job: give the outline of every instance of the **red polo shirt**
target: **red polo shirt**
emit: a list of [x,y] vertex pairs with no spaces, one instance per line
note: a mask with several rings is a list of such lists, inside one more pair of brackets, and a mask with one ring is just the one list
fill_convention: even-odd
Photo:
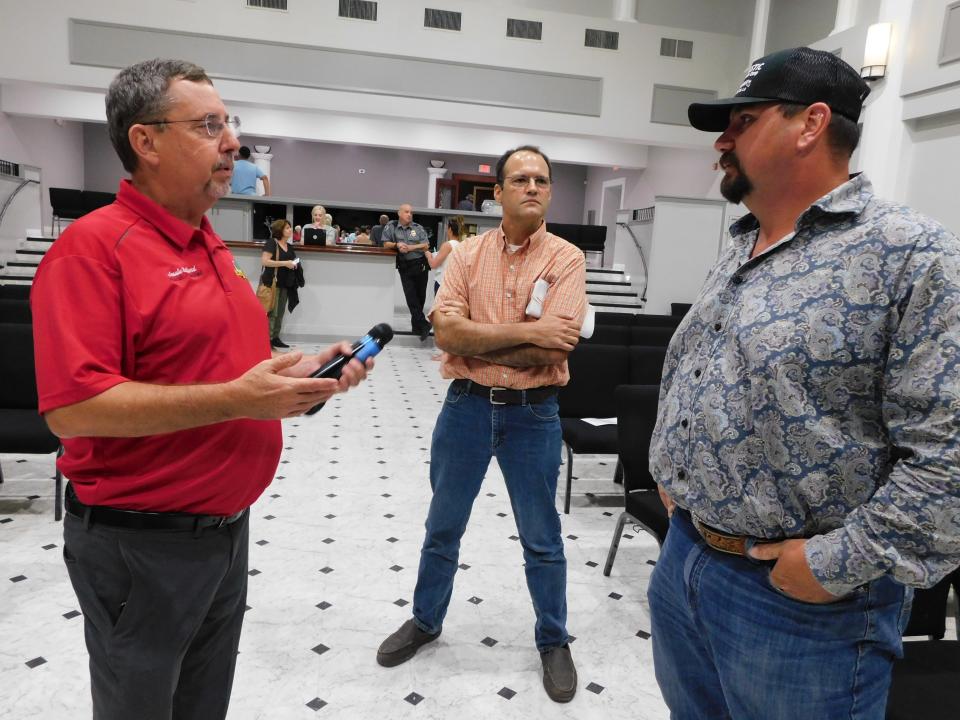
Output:
[[[204,217],[199,230],[177,218],[123,180],[115,203],[76,220],[53,244],[38,268],[31,295],[40,413],[83,401],[123,382],[134,381],[159,385],[217,383],[232,380],[271,355],[266,317],[247,280],[237,273],[232,255]],[[63,440],[65,451],[57,463],[83,503],[146,511],[179,511],[206,514],[232,514],[250,506],[270,483],[278,463],[282,441],[279,421],[236,420],[167,434],[133,438],[76,438]]]

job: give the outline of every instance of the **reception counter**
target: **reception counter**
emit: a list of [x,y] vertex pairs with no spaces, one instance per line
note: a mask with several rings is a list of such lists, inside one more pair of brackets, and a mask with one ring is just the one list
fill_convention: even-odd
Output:
[[[385,322],[393,324],[396,307],[396,288],[399,284],[394,251],[368,246],[311,247],[297,244],[293,246],[302,263],[306,285],[299,289],[300,305],[284,318],[282,336],[332,336],[353,340],[378,323]],[[255,290],[261,271],[262,243],[227,241],[238,267],[244,272]]]

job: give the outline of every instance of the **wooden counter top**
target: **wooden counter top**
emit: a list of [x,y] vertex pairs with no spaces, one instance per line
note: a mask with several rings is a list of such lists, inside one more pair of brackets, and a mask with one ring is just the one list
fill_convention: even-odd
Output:
[[[395,250],[376,246],[355,244],[349,245],[321,246],[289,243],[297,254],[306,253],[329,253],[354,256],[361,255],[395,256],[397,254]],[[228,247],[263,250],[264,243],[258,242],[224,241]]]

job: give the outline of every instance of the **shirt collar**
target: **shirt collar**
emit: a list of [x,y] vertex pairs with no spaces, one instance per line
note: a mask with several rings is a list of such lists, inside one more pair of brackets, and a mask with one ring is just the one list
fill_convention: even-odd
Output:
[[[864,211],[874,194],[871,182],[862,172],[851,176],[849,180],[817,200],[805,211],[801,214],[795,225],[797,229],[817,219],[826,216],[834,216],[835,221],[846,215],[858,215]],[[760,225],[752,213],[744,216],[730,226],[731,237],[736,237],[756,230]]]
[[[525,240],[520,246],[521,250],[525,248],[532,249],[541,243],[545,238],[547,233],[546,222],[542,221],[538,229]],[[511,240],[507,238],[503,230],[502,222],[497,231],[499,240],[501,241],[503,249],[506,250],[508,245],[511,244]]]
[[201,233],[201,238],[214,236],[213,228],[205,214],[198,229],[171,214],[168,210],[136,189],[129,179],[123,179],[120,184],[117,196],[117,201],[124,205],[152,225],[159,232],[169,240],[182,248],[186,248],[197,233]]

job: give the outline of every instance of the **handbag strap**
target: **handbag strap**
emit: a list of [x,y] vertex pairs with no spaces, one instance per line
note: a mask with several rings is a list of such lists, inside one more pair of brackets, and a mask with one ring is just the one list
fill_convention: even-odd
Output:
[[[277,281],[279,268],[274,266],[273,271],[273,277],[271,285],[272,288],[275,289],[277,285]],[[279,252],[280,250],[279,243],[275,238],[275,261],[279,262]]]

